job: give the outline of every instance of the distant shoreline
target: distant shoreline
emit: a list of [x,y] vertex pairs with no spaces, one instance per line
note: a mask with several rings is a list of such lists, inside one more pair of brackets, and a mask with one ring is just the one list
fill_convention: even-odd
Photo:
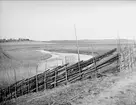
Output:
[[[63,49],[61,50],[57,49],[59,50],[55,49],[48,49],[50,50],[44,49],[44,51],[47,51],[60,53],[72,53],[77,54],[77,51],[75,50],[71,50],[73,49],[69,50]],[[79,54],[92,55],[91,53],[87,53],[86,51],[80,51],[80,53]],[[97,51],[96,53],[95,51],[93,55],[98,55]]]

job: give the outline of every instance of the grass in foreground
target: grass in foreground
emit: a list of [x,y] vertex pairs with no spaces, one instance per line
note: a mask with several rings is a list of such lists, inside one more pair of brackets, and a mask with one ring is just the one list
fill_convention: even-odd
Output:
[[16,102],[14,101],[16,100],[9,101],[6,105],[49,105],[135,105],[136,93],[136,88],[135,90],[136,84],[136,71],[130,72],[131,71],[127,72],[123,71],[115,75],[116,74],[107,74],[107,76],[106,77],[90,79],[78,82],[64,86],[59,87],[51,90],[45,90],[44,92],[32,93],[18,98]]
[[[118,77],[114,76],[115,75],[108,75],[107,77],[97,78],[95,78],[91,80],[87,80],[81,81],[71,84],[70,84],[66,86],[59,87],[51,90],[46,90],[43,92],[29,94],[18,98],[16,104],[19,105],[71,105],[84,104],[80,101],[84,99],[84,97],[89,96],[93,97],[97,95],[106,88],[107,88],[116,81],[118,80]],[[11,103],[11,101],[7,104],[13,103],[10,105],[13,105],[16,103],[12,101]],[[110,77],[112,76],[112,78]]]

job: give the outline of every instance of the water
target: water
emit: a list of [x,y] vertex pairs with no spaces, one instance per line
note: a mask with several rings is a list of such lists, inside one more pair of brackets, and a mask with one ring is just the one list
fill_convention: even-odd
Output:
[[[38,67],[38,71],[37,69],[38,74],[44,72],[45,70],[55,68],[57,66],[62,65],[69,62],[70,64],[75,63],[78,61],[78,55],[74,53],[64,53],[52,52],[41,50],[36,50],[42,53],[48,54],[47,53],[52,55],[52,57],[46,60],[43,60],[39,62]],[[16,77],[17,81],[23,79],[31,77],[35,75],[36,75],[36,65],[33,67],[21,67],[17,69],[15,69],[16,73]],[[2,86],[6,86],[7,84],[7,86],[15,82],[15,79],[14,75],[15,77],[14,70],[12,69],[8,69],[10,70],[4,70],[0,72],[0,85]],[[90,55],[80,54],[80,60],[86,60],[92,58],[92,56]]]
[[[38,69],[38,73],[40,73],[48,69],[51,69],[57,66],[62,65],[66,63],[68,63],[72,64],[78,62],[78,55],[74,53],[63,53],[53,52],[42,50],[36,50],[39,51],[42,53],[51,54],[52,56],[52,57],[46,60],[41,60],[43,61],[39,62]],[[80,54],[80,60],[87,60],[93,57],[94,56],[90,55]]]

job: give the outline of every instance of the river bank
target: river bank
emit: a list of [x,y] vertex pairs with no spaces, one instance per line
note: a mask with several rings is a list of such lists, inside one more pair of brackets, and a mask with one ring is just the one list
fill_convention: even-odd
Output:
[[[47,69],[51,69],[57,66],[62,65],[67,63],[72,64],[78,62],[78,55],[74,53],[66,53],[52,52],[44,50],[36,50],[38,51],[45,54],[50,54],[51,56],[51,57],[45,60],[43,60],[40,62],[39,62],[38,66],[38,70],[39,72],[43,72],[43,70]],[[92,55],[80,54],[80,60],[87,60],[93,57]]]

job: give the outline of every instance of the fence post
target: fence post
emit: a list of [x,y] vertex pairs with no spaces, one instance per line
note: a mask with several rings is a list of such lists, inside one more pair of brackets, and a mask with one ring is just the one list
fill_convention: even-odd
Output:
[[97,70],[97,66],[96,57],[93,58],[94,60],[95,72],[95,77],[97,77],[98,71]]
[[127,71],[127,49],[125,49],[124,60],[125,71],[126,69]]
[[0,98],[2,102],[3,100],[2,97],[3,99],[2,94],[2,89],[0,87]]
[[30,76],[28,79],[28,93],[30,93],[30,81],[29,83],[30,79],[29,81]]
[[[9,83],[8,89],[9,93],[9,98],[11,94],[10,91],[10,85]],[[10,80],[9,73],[7,72],[8,79]],[[10,84],[10,81],[9,82]]]
[[133,49],[133,45],[132,48],[132,70],[134,66],[134,56],[133,53],[134,55]]
[[46,78],[46,72],[44,72],[44,91],[46,88],[46,81],[47,83]]
[[133,68],[135,66],[134,55],[134,45],[133,48]]
[[23,96],[23,87],[24,81],[23,79],[21,86],[21,93]]
[[27,84],[27,93],[29,93],[29,79],[28,77]]
[[97,66],[96,57],[94,58],[95,64],[95,69],[97,72]]
[[130,52],[131,64],[131,68],[133,71],[133,63],[132,52],[132,45],[131,47],[130,50],[131,48]]
[[16,80],[17,82],[16,76],[16,72],[14,68],[13,67],[14,71],[15,81],[15,101],[17,97],[16,90]]
[[37,64],[36,69],[36,78],[35,76],[36,80],[36,92],[38,92],[38,80],[37,75],[38,77],[38,70],[37,72],[38,66]]
[[118,69],[117,67],[118,70],[116,70],[120,72],[120,65],[121,67],[120,63],[120,59],[121,59],[120,55],[121,55],[119,50],[119,46],[118,49],[118,53],[119,59],[117,61],[117,65]]
[[131,69],[131,49],[129,45],[129,69]]
[[[121,55],[122,59],[121,58],[122,68],[125,69],[125,60],[123,51],[121,51]],[[123,50],[124,50],[124,49],[123,48]]]
[[68,75],[67,66],[66,64],[65,69],[66,75],[65,73],[66,79],[66,86],[68,83]]
[[57,85],[57,70],[54,70],[55,74],[55,79],[54,82],[55,80],[54,87],[58,86]]
[[3,99],[5,104],[6,102],[6,91],[4,89],[4,98]]
[[[67,64],[65,67],[65,71],[66,81],[66,86],[68,83],[68,75],[67,68]],[[65,58],[65,65],[67,63],[66,60],[66,55]]]
[[135,43],[133,46],[133,65],[135,68]]
[[127,69],[129,69],[129,49],[127,45]]
[[119,71],[124,70],[124,63],[122,62],[124,59],[123,51],[120,46],[120,50],[119,59],[120,69],[121,70]]
[[134,51],[133,49],[134,55],[133,53],[134,59],[134,68],[136,65],[136,57],[135,59],[136,52],[136,48],[134,44]]
[[28,63],[28,77],[29,75],[28,82],[28,94],[30,91],[30,84],[29,79],[30,81],[29,77],[30,79],[30,65]]
[[11,95],[10,88],[10,84],[9,86],[9,100],[11,96],[10,95]]

